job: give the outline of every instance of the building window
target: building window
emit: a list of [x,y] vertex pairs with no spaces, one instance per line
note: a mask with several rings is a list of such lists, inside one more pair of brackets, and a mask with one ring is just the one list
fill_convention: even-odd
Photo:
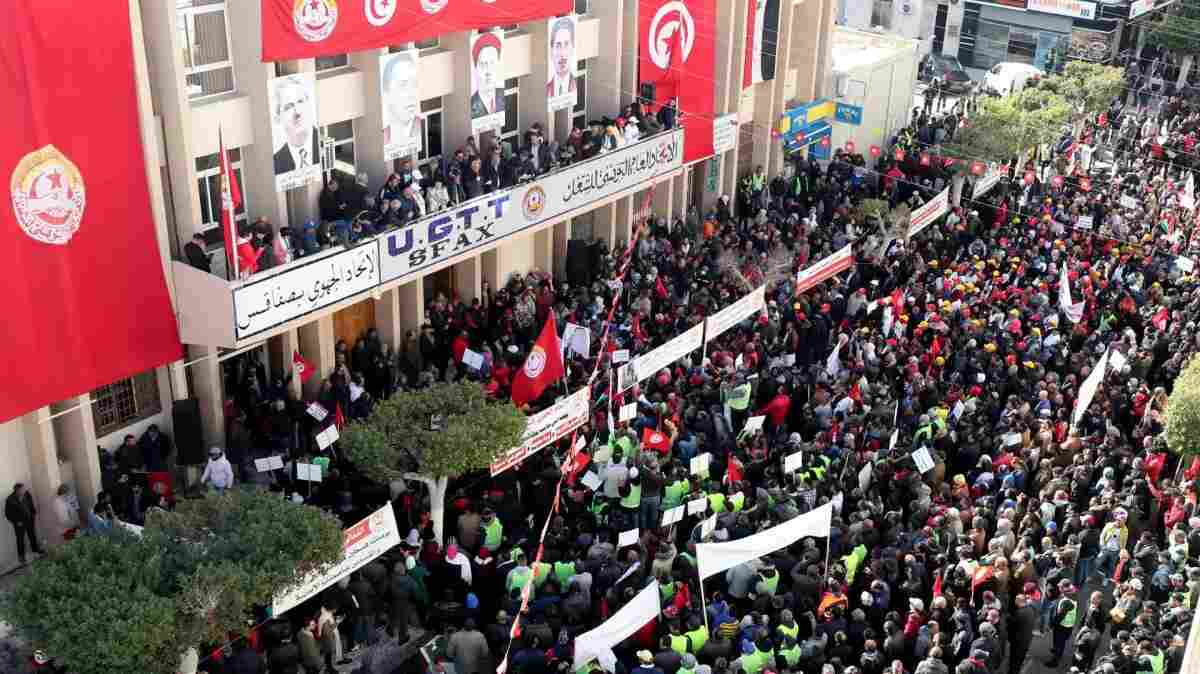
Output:
[[512,150],[516,151],[520,147],[519,136],[520,127],[519,116],[519,78],[507,78],[505,82],[505,120],[501,130],[498,142],[508,142]]
[[348,176],[356,176],[356,170],[353,120],[347,120],[323,127],[322,134],[325,145],[323,168],[327,174],[332,170],[336,170]]
[[225,0],[177,0],[177,27],[183,51],[186,84],[190,98],[197,98],[235,91],[234,72],[231,57]]
[[161,412],[162,408],[158,390],[156,374],[153,369],[133,377],[115,382],[92,391],[91,396],[96,437],[103,436],[118,430],[123,427]]
[[581,130],[586,129],[587,106],[586,101],[587,93],[586,91],[587,59],[577,61],[577,74],[576,78],[577,100],[575,105],[572,109],[572,126]]
[[438,172],[443,152],[443,118],[442,97],[437,97],[421,101],[421,112],[423,116],[422,132],[423,136],[422,146],[418,156],[418,165],[424,169],[425,175],[432,177]]
[[885,29],[889,29],[890,27],[893,8],[893,0],[875,0],[873,4],[873,12],[871,22],[871,26],[879,26]]
[[348,66],[348,55],[344,53],[332,55],[315,57],[315,69],[317,72],[329,70]]
[[[201,232],[205,235],[207,244],[212,245],[224,242],[220,228],[221,220],[221,189],[219,153],[195,158],[195,162],[201,210]],[[230,164],[242,195],[242,205],[235,209],[235,221],[239,223],[247,222],[246,195],[242,174],[242,160],[239,148],[229,148]]]
[[574,4],[575,8],[575,13],[580,15],[589,14],[590,8],[591,0],[575,0]]

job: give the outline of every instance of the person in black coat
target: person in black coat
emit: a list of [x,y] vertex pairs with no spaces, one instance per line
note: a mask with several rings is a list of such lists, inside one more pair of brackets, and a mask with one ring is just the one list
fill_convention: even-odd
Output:
[[389,589],[390,610],[389,615],[389,626],[395,633],[400,643],[406,642],[409,638],[408,630],[413,614],[413,606],[417,599],[418,588],[414,580],[408,574],[403,560],[394,567]]
[[211,260],[210,256],[206,251],[206,243],[203,234],[197,232],[188,243],[184,247],[185,254],[189,265],[206,273],[211,273]]
[[1015,609],[1008,617],[1008,639],[1010,647],[1009,668],[1010,674],[1019,674],[1028,653],[1039,618],[1038,612],[1029,604],[1028,599],[1025,595],[1018,595],[1014,603]]
[[266,674],[266,661],[243,639],[239,639],[235,645],[233,654],[225,661],[225,674]]
[[13,487],[12,491],[6,500],[5,509],[5,516],[12,525],[16,536],[19,561],[21,565],[26,564],[25,539],[27,538],[34,552],[39,555],[45,554],[38,541],[35,525],[36,509],[31,493],[25,488],[23,483],[18,482]]

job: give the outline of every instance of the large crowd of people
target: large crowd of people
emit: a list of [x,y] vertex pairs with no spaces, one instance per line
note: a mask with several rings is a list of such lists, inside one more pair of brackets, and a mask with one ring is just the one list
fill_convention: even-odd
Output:
[[[204,669],[231,674],[318,674],[343,663],[364,674],[576,671],[582,674],[835,674],[1019,674],[1027,667],[1108,674],[1178,674],[1200,590],[1200,463],[1182,461],[1164,446],[1164,409],[1175,378],[1200,347],[1200,281],[1185,257],[1200,248],[1193,212],[1182,203],[1200,129],[1200,107],[1173,97],[1149,111],[1120,102],[1048,152],[1036,153],[985,193],[974,195],[970,179],[949,214],[909,241],[893,223],[861,208],[866,199],[912,209],[955,181],[935,145],[956,128],[962,105],[943,118],[920,111],[875,162],[838,151],[828,164],[800,158],[775,177],[757,169],[708,214],[691,209],[673,222],[655,218],[604,255],[588,284],[570,284],[540,269],[514,276],[472,301],[437,294],[428,301],[425,325],[391,346],[371,330],[354,344],[338,343],[337,365],[317,399],[353,419],[371,415],[372,401],[454,379],[474,379],[502,400],[547,317],[588,327],[594,338],[587,356],[568,350],[567,391],[593,385],[583,461],[563,464],[570,438],[497,477],[470,474],[452,483],[443,542],[434,537],[429,496],[418,483],[373,484],[333,451],[325,451],[332,473],[312,491],[296,489],[285,475],[255,472],[251,460],[282,451],[295,458],[319,452],[311,439],[318,422],[254,361],[230,360],[227,459],[241,478],[335,511],[349,524],[390,499],[406,541],[283,617],[258,614],[254,634],[205,657]],[[701,595],[696,557],[705,518],[717,514],[707,541],[739,540],[831,502],[835,510],[829,537],[803,539],[707,580]],[[611,352],[647,353],[763,284],[766,307],[697,352],[621,392]],[[661,588],[661,614],[615,648],[616,662],[573,663],[573,640],[615,614],[654,578]],[[459,185],[401,175],[378,196],[371,217],[404,219],[463,197]],[[797,294],[794,273],[848,245],[856,251],[853,269]],[[659,527],[663,511],[703,497],[709,508],[672,526]],[[1101,365],[1103,381],[1077,424],[1072,416],[1084,382]],[[343,221],[338,186],[322,197],[322,220]],[[1063,268],[1078,306],[1066,312],[1059,301]],[[564,390],[556,385],[529,406],[544,409]],[[485,368],[463,366],[467,348],[484,355]],[[785,473],[782,458],[803,451],[803,466]],[[627,403],[637,403],[633,420],[609,418]],[[766,416],[761,432],[743,432],[748,418]],[[615,302],[610,342],[598,340]],[[621,546],[619,533],[637,528],[637,541]],[[646,428],[661,432],[666,441],[646,444]],[[692,458],[705,454],[712,460],[693,471]]]

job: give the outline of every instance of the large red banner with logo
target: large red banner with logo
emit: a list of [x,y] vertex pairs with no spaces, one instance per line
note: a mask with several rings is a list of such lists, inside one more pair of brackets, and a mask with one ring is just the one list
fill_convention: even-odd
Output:
[[713,129],[715,86],[715,48],[716,14],[715,0],[641,0],[639,4],[639,82],[655,84],[656,108],[676,97],[685,133],[685,163],[713,155]]
[[262,61],[275,61],[333,55],[425,40],[443,34],[519,23],[573,13],[574,0],[262,0]]
[[128,2],[79,3],[72,0],[6,0],[0,4],[0,101],[0,129],[0,173],[9,189],[0,206],[0,266],[7,278],[0,305],[5,316],[0,338],[0,422],[179,358],[182,350],[164,276],[151,210],[140,133]]

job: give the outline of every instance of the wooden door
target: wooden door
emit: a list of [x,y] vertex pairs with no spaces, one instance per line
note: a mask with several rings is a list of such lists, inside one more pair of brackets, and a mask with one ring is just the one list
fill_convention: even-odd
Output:
[[334,320],[335,343],[340,340],[345,342],[348,349],[352,350],[357,340],[365,335],[368,329],[375,327],[375,302],[371,299],[367,299],[335,313]]

